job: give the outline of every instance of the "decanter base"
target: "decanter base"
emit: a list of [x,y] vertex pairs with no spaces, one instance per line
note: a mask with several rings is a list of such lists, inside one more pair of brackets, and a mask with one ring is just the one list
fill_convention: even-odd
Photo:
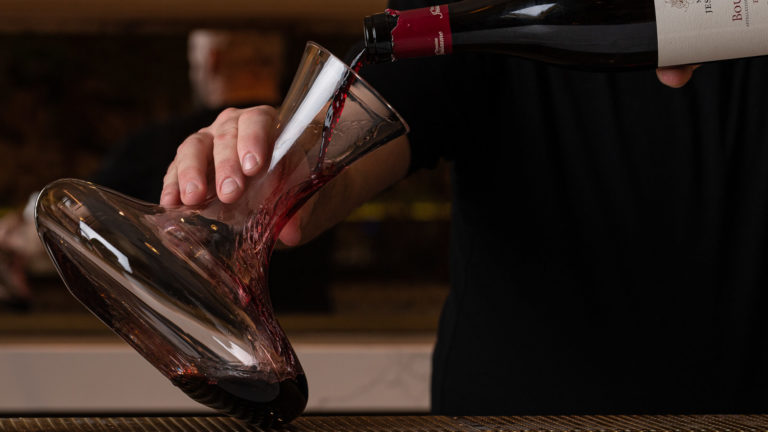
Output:
[[306,405],[308,392],[307,382],[305,377],[302,373],[294,379],[287,379],[280,382],[270,383],[249,379],[228,378],[219,380],[212,380],[204,376],[186,374],[174,377],[170,380],[191,398],[201,403],[246,422],[264,428],[280,426],[289,422],[300,415]]

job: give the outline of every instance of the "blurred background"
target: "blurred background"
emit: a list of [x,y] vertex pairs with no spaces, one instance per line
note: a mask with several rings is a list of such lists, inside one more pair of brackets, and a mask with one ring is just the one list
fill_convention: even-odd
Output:
[[[0,191],[0,415],[28,413],[79,413],[206,412],[203,408],[183,396],[71,297],[37,244],[27,205],[32,195],[50,181],[64,177],[86,178],[148,201],[157,202],[165,169],[184,137],[209,124],[223,107],[281,103],[307,40],[314,40],[342,58],[360,38],[363,16],[385,9],[384,0],[316,1],[173,0],[149,1],[84,0],[77,2],[30,0],[0,0]],[[270,267],[271,296],[279,319],[298,352],[310,380],[310,412],[422,412],[427,410],[430,355],[441,307],[448,290],[449,190],[446,168],[419,173],[355,211],[344,223],[303,248],[277,252]]]

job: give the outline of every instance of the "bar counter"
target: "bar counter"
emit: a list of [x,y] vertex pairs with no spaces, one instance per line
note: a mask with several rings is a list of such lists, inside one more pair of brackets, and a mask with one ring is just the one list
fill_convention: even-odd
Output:
[[[413,431],[427,432],[458,431],[475,432],[479,431],[614,432],[678,432],[689,431],[693,432],[768,431],[768,415],[714,415],[662,416],[533,416],[511,417],[455,417],[433,416],[303,416],[281,429],[289,432],[318,431],[344,432],[349,431],[387,432],[396,431],[402,432]],[[178,432],[185,431],[234,431],[257,431],[264,430],[254,426],[249,426],[227,417],[212,416],[208,417],[0,417],[0,432],[47,432],[148,431]]]

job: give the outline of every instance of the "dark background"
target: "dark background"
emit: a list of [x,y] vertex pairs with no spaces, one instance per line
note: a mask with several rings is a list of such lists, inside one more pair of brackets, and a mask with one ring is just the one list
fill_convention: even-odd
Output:
[[[98,170],[104,159],[116,145],[134,133],[195,112],[188,79],[187,34],[183,31],[127,34],[0,34],[0,207],[3,213],[23,206],[30,194],[53,180],[64,177],[88,178]],[[270,284],[277,313],[378,314],[408,323],[406,313],[418,317],[416,327],[434,327],[448,285],[448,231],[449,191],[446,169],[420,173],[385,193],[341,225],[308,246],[276,254],[272,263]],[[84,312],[68,294],[57,277],[29,275],[34,301],[21,310],[5,308],[7,313],[18,314]],[[347,35],[314,34],[286,28],[283,32],[286,42],[283,88],[287,88],[307,40],[314,40],[340,56],[345,56],[358,39]],[[0,312],[0,333],[26,331],[22,320],[3,320]],[[36,319],[28,321],[34,331],[61,326]],[[355,327],[344,320],[330,327]],[[295,272],[297,266],[308,271]],[[180,142],[166,144],[175,148]],[[370,319],[363,326],[372,326]]]

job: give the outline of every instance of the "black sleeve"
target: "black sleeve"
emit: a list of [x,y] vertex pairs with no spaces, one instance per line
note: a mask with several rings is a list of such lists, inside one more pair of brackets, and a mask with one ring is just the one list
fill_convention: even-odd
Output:
[[365,72],[364,78],[368,80],[401,115],[410,127],[409,139],[411,148],[411,171],[434,167],[441,158],[452,160],[454,143],[461,138],[456,126],[458,111],[450,99],[451,86],[446,77],[449,75],[444,67],[447,63],[445,58],[431,58],[427,59],[405,60],[389,64],[369,66]]

